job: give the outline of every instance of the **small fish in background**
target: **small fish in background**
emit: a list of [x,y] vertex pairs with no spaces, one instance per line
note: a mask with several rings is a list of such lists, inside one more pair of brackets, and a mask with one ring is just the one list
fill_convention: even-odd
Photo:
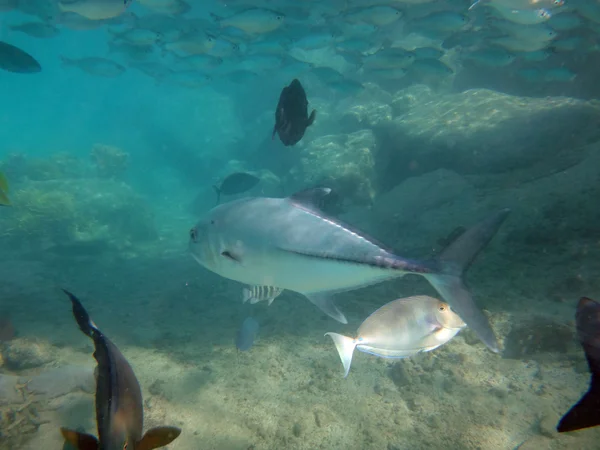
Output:
[[289,86],[283,88],[278,103],[275,114],[275,123],[272,135],[272,140],[278,134],[282,143],[286,146],[293,146],[302,139],[307,128],[314,123],[316,112],[314,109],[308,117],[308,101],[304,89],[298,80],[294,79]]
[[8,181],[4,173],[0,171],[0,206],[11,206],[11,203],[9,197],[8,199],[9,186]]
[[61,60],[65,66],[72,66],[91,75],[110,78],[116,77],[122,74],[126,69],[124,66],[108,59],[96,57],[89,57],[74,59],[61,56]]
[[58,1],[58,8],[63,12],[68,12],[75,13],[90,20],[101,20],[114,18],[124,13],[131,4],[132,0],[74,0],[70,1]]
[[209,15],[218,23],[221,28],[232,27],[249,34],[254,35],[272,32],[282,26],[285,21],[285,15],[281,13],[267,9],[259,8],[250,8],[242,11],[231,16],[224,18],[212,13]]
[[584,296],[578,303],[576,314],[576,325],[578,338],[583,348],[591,374],[590,386],[586,393],[561,419],[557,427],[557,432],[568,432],[593,427],[600,425],[600,303]]
[[427,352],[435,349],[449,341],[466,325],[460,317],[452,311],[449,305],[437,299],[426,296],[414,296],[395,300],[380,308],[368,317],[360,326],[354,338],[331,332],[324,334],[332,338],[341,359],[345,372],[344,377],[347,377],[350,369],[354,349],[377,356],[385,358],[406,358],[421,352]]
[[240,329],[236,334],[235,343],[236,347],[241,351],[246,351],[250,349],[253,345],[257,334],[259,329],[259,325],[257,321],[251,317],[247,317],[244,321]]
[[119,350],[96,326],[78,299],[68,291],[64,290],[71,300],[73,314],[81,331],[93,340],[95,349],[94,356],[98,364],[96,370],[96,386],[95,403],[98,437],[75,430],[61,428],[61,432],[65,440],[78,450],[150,450],[166,446],[179,436],[181,432],[180,428],[164,426],[152,428],[142,436],[143,428],[143,406],[141,389],[132,368]]
[[21,32],[30,36],[33,37],[42,39],[55,37],[59,35],[60,32],[59,29],[48,23],[40,22],[29,22],[11,26],[9,28],[13,31]]
[[268,306],[270,306],[275,298],[279,296],[283,291],[283,289],[271,286],[254,285],[249,287],[243,288],[242,300],[243,304],[250,300],[250,304],[254,304],[263,301],[268,301]]
[[0,40],[0,68],[7,71],[17,73],[37,73],[42,70],[41,66],[37,60],[27,53],[19,48]]
[[238,172],[227,176],[222,182],[220,187],[215,185],[213,187],[217,194],[217,204],[220,203],[221,194],[228,195],[233,195],[245,192],[257,185],[260,180],[261,179],[249,173],[243,172]]

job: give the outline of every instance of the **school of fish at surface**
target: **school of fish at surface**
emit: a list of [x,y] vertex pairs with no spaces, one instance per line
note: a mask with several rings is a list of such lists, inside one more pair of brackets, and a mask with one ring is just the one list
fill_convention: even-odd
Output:
[[[179,0],[0,0],[0,13],[15,9],[32,17],[30,21],[9,22],[6,41],[15,33],[23,33],[34,39],[52,39],[66,29],[81,31],[103,27],[106,33],[106,51],[75,58],[71,55],[61,55],[66,67],[73,67],[95,76],[116,77],[128,70],[136,70],[162,83],[170,83],[189,88],[199,88],[211,83],[245,83],[259,76],[276,71],[292,78],[311,73],[327,88],[350,95],[361,90],[366,81],[385,85],[405,77],[412,82],[434,84],[475,66],[492,68],[516,75],[526,82],[570,82],[578,75],[569,62],[598,51],[598,38],[600,30],[600,4],[595,0],[478,0],[441,1],[421,0],[276,0],[213,0],[200,4]],[[35,73],[41,70],[34,56],[5,42],[0,47],[0,68],[16,72]]]

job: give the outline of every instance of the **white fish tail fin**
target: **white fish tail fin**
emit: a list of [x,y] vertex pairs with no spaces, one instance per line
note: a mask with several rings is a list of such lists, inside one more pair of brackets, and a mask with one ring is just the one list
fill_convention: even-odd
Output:
[[337,350],[344,368],[344,379],[348,376],[350,368],[354,350],[356,346],[355,339],[331,332],[329,332],[324,334],[326,336],[330,336],[335,344]]
[[348,323],[346,318],[344,314],[340,311],[334,303],[331,297],[328,293],[312,293],[310,294],[304,294],[310,301],[328,315],[338,321],[344,324]]
[[493,237],[510,212],[508,209],[504,209],[482,221],[466,231],[447,247],[438,258],[440,272],[432,274],[425,275],[441,296],[449,303],[452,308],[491,350],[495,352],[499,351],[497,340],[487,318],[475,303],[471,293],[462,280],[462,276],[479,253]]
[[250,289],[245,287],[242,291],[242,302],[245,303],[252,298],[252,293]]

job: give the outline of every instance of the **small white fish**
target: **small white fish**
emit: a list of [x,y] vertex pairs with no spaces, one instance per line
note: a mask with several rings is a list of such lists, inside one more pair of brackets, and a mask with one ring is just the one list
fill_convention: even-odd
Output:
[[406,358],[421,352],[427,352],[435,349],[449,341],[466,325],[460,317],[452,311],[449,305],[437,299],[426,296],[414,296],[395,300],[380,308],[368,317],[360,326],[355,337],[353,338],[330,332],[325,334],[333,340],[345,370],[344,378],[348,376],[354,350],[357,349],[366,353],[385,358]]
[[268,305],[270,306],[274,299],[282,293],[284,289],[279,288],[271,286],[265,286],[256,285],[244,288],[243,287],[242,302],[245,303],[249,300],[252,305],[261,301],[268,301]]
[[271,32],[282,26],[285,20],[285,15],[271,10],[260,8],[250,8],[226,18],[222,18],[214,14],[210,15],[223,27],[233,27],[250,34],[259,34]]
[[360,22],[370,24],[376,26],[386,26],[396,21],[402,17],[402,12],[399,10],[390,6],[372,6],[364,8],[360,8],[352,10],[343,15],[344,20],[349,23],[355,23]]
[[113,18],[122,14],[132,2],[132,0],[77,0],[73,1],[59,1],[58,4],[59,9],[64,12],[72,12],[91,20],[100,20]]
[[543,8],[531,10],[517,10],[505,7],[498,4],[492,3],[491,5],[501,17],[511,22],[522,25],[531,25],[546,22],[552,18],[552,13],[547,9]]
[[61,60],[65,66],[72,66],[77,68],[92,75],[110,78],[121,75],[126,69],[125,67],[111,60],[103,58],[94,57],[90,57],[75,59],[73,59],[61,56]]

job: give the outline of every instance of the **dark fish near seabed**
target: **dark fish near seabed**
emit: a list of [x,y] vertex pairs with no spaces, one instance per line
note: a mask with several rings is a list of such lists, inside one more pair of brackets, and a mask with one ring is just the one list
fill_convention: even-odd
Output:
[[257,332],[258,334],[259,325],[257,321],[251,317],[247,317],[244,321],[240,330],[237,332],[235,342],[237,348],[241,351],[245,351],[249,350],[252,346],[254,342]]
[[308,117],[308,103],[305,91],[298,80],[294,79],[289,86],[283,88],[278,103],[275,114],[275,123],[272,135],[273,140],[276,134],[278,134],[282,143],[286,146],[292,146],[301,140],[308,126],[312,125],[316,116],[316,109]]
[[326,214],[317,206],[331,189],[312,189],[297,193],[287,198],[243,198],[216,206],[190,230],[190,250],[193,257],[204,267],[224,277],[250,285],[267,285],[301,293],[324,312],[339,322],[347,323],[346,318],[332,300],[332,294],[356,289],[413,273],[425,277],[461,318],[492,351],[499,352],[496,338],[487,318],[479,308],[462,280],[462,276],[478,254],[492,238],[509,213],[508,209],[501,210],[468,229],[443,251],[436,259],[427,261],[407,259],[384,247],[361,232]]
[[557,432],[568,432],[593,427],[600,425],[600,303],[588,298],[584,297],[579,300],[576,313],[576,325],[578,337],[585,354],[591,374],[591,379],[589,388],[585,395],[562,417],[557,427]]
[[61,428],[61,432],[66,441],[79,450],[149,450],[166,446],[181,434],[180,428],[163,426],[150,429],[142,437],[143,427],[143,406],[140,386],[131,366],[119,350],[96,326],[78,299],[72,294],[65,290],[72,303],[73,314],[81,331],[93,340],[95,349],[94,357],[97,361],[95,403],[98,437],[70,429]]
[[243,193],[253,188],[261,179],[249,173],[239,172],[227,176],[222,182],[220,187],[214,185],[213,187],[217,194],[217,204],[219,204],[221,194],[232,195]]
[[0,68],[10,72],[19,73],[36,73],[41,71],[41,66],[36,59],[24,51],[12,45],[2,41],[0,41]]

